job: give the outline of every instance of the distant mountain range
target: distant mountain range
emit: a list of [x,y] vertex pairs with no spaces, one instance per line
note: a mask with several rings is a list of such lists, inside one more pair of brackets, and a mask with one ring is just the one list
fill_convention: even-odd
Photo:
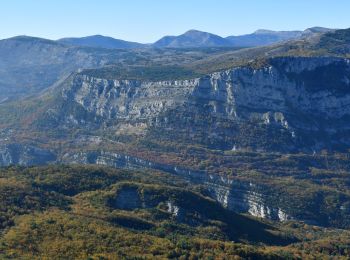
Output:
[[301,31],[282,31],[258,30],[253,33],[244,35],[223,37],[211,33],[194,30],[190,30],[178,36],[165,36],[152,44],[144,44],[133,42],[131,42],[100,35],[96,35],[79,38],[67,38],[59,39],[58,42],[69,45],[77,46],[116,49],[131,49],[148,47],[165,48],[195,48],[218,47],[251,47],[264,46],[288,40],[301,38],[315,34],[330,31],[333,29],[318,27],[314,27]]
[[313,35],[319,33],[324,33],[332,30],[333,29],[318,27],[312,27],[314,28],[309,28],[303,31],[280,31],[262,30],[258,30],[251,34],[236,36],[231,36],[224,38],[230,42],[231,46],[240,47],[251,47],[264,46],[285,41],[290,40],[296,39]]
[[299,259],[349,259],[350,244],[350,29],[330,31],[325,28],[311,28],[305,31],[279,32],[259,30],[250,35],[223,38],[209,33],[191,30],[180,36],[167,36],[153,44],[140,45],[102,36],[96,36],[56,41],[24,36],[0,40],[0,168],[0,259],[42,258],[69,259],[83,256],[117,259],[130,257],[159,258],[186,258]]
[[135,43],[137,42],[131,42],[100,35],[92,35],[94,36],[90,36],[78,38],[63,38],[58,40],[58,42],[65,44],[76,46],[93,47],[100,48],[117,49],[119,48],[123,49],[140,48],[145,46],[145,44]]
[[[95,36],[80,38],[67,38],[55,41],[35,37],[21,36],[0,40],[0,103],[5,100],[37,93],[73,72],[79,69],[90,68],[96,68],[107,65],[117,65],[122,75],[130,77],[133,73],[129,66],[137,66],[136,72],[140,70],[140,66],[147,66],[147,68],[154,66],[174,66],[189,64],[186,69],[179,70],[178,67],[171,72],[177,73],[181,72],[194,77],[204,73],[226,69],[258,57],[272,56],[281,53],[293,52],[290,55],[298,55],[308,53],[315,55],[315,49],[320,56],[322,51],[327,50],[342,56],[348,51],[347,38],[344,44],[342,34],[338,33],[339,39],[334,40],[332,34],[319,42],[318,37],[331,29],[315,27],[301,32],[296,31],[290,32],[278,32],[259,30],[250,35],[236,36],[224,38],[213,34],[191,30],[179,36],[167,36],[152,44],[141,44],[119,40],[102,36]],[[245,43],[245,47],[265,45],[254,50],[241,48]],[[295,40],[289,43],[282,42],[288,39]],[[309,38],[314,38],[314,43],[309,42]],[[269,43],[274,43],[273,45],[265,46]],[[349,30],[339,30],[343,32]]]

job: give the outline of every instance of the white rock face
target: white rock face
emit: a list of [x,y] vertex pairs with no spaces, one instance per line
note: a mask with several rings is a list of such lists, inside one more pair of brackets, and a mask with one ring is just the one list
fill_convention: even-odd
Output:
[[333,86],[330,85],[327,89],[314,90],[310,91],[301,78],[300,82],[288,79],[288,73],[295,73],[297,78],[298,73],[307,72],[316,68],[322,68],[328,65],[341,63],[347,71],[343,76],[344,83],[349,82],[350,76],[350,66],[346,60],[341,59],[321,58],[307,59],[292,59],[287,62],[279,61],[287,66],[282,68],[276,65],[256,70],[247,67],[237,68],[223,72],[214,73],[208,77],[200,79],[193,93],[193,95],[204,100],[210,100],[216,112],[226,116],[234,117],[237,115],[244,115],[247,109],[251,115],[252,112],[267,111],[264,113],[270,113],[269,116],[263,116],[267,121],[271,119],[282,124],[286,123],[284,115],[292,113],[295,110],[313,114],[317,116],[327,116],[333,118],[339,118],[345,115],[349,115],[350,109],[350,85],[346,92],[338,96],[335,92]]
[[210,185],[211,185],[213,192],[214,190],[215,195],[215,199],[222,205],[227,208],[228,206],[229,194],[230,196],[230,191],[227,187],[223,187],[219,185],[215,185],[207,183]]
[[[228,131],[220,129],[208,133],[208,137],[214,140],[232,140],[226,146],[244,149],[244,145],[258,149],[280,149],[284,151],[290,151],[301,150],[305,151],[320,150],[331,146],[342,147],[347,150],[350,146],[350,78],[350,60],[337,58],[275,58],[270,61],[271,65],[257,69],[246,67],[240,67],[208,75],[197,79],[187,80],[160,81],[156,82],[131,80],[113,80],[101,79],[79,74],[74,77],[71,84],[65,87],[62,92],[64,99],[78,105],[94,119],[99,118],[98,127],[105,125],[113,126],[118,134],[133,133],[137,135],[143,135],[150,125],[172,129],[177,125],[168,127],[169,119],[166,115],[166,111],[186,111],[182,113],[201,113],[203,107],[207,108],[204,116],[210,116],[218,120],[225,120],[232,125],[243,125],[247,122],[264,125],[269,129],[273,128],[284,137],[275,139],[286,143],[276,145],[272,148],[260,147],[250,144],[245,144],[234,139],[236,133],[232,130]],[[67,114],[64,122],[76,125],[89,123],[90,119],[78,114]],[[191,127],[191,121],[196,116],[192,114],[188,118],[182,117],[175,119],[188,121],[187,127]],[[215,128],[216,124],[209,127]],[[263,144],[268,144],[266,139]]]
[[167,211],[173,215],[175,217],[177,217],[179,213],[180,208],[172,202],[170,201],[168,201],[167,204]]
[[271,219],[279,221],[285,221],[289,220],[293,218],[286,213],[280,208],[272,203],[269,199],[267,194],[262,193],[262,188],[252,183],[248,183],[235,181],[229,185],[231,186],[226,186],[222,184],[220,185],[208,182],[206,183],[210,188],[216,198],[217,201],[225,207],[229,209],[237,212],[248,213],[253,216],[263,218]]
[[289,219],[291,219],[291,217],[286,214],[283,210],[279,208],[278,211],[278,216],[280,221],[285,221]]
[[72,98],[90,112],[107,119],[123,118],[132,119],[139,119],[152,118],[156,116],[161,112],[165,110],[178,105],[184,103],[198,81],[197,79],[193,80],[177,81],[149,82],[145,82],[133,80],[110,80],[94,78],[84,75],[79,75],[74,80],[72,89],[64,90],[64,96],[72,94]]
[[[184,103],[199,102],[207,104],[215,115],[233,119],[238,118],[251,118],[258,117],[267,124],[275,122],[286,128],[291,127],[288,118],[300,113],[313,116],[314,118],[323,117],[335,120],[350,114],[350,69],[349,61],[345,59],[329,58],[281,58],[273,60],[273,65],[259,69],[254,69],[247,67],[241,67],[209,75],[201,78],[189,80],[161,81],[157,82],[130,80],[113,80],[101,79],[79,74],[74,79],[72,85],[63,90],[63,96],[78,103],[88,111],[107,119],[128,119],[137,120],[157,117],[160,113],[171,108],[177,107]],[[327,69],[331,72],[331,68],[325,66],[339,66],[344,72],[340,81],[349,86],[346,90],[339,93],[335,90],[335,86],[322,86],[322,81],[319,89],[311,89],[308,82],[301,73],[311,72],[316,69]],[[296,127],[312,128],[314,126],[300,121]],[[293,119],[291,124],[297,124],[297,120]]]
[[252,194],[248,194],[246,198],[247,200],[248,208],[249,206],[248,212],[252,215],[258,217],[265,218],[269,218],[271,214],[271,211],[269,207],[264,205],[261,200],[256,200],[256,197],[259,197],[260,194],[255,194],[257,193],[252,192]]
[[[203,172],[191,171],[187,169],[152,162],[135,157],[114,153],[100,151],[98,152],[87,153],[83,152],[70,154],[66,154],[63,159],[63,162],[77,164],[100,164],[121,168],[150,168],[173,173],[191,181],[191,182],[204,184],[211,193],[211,197],[227,209],[237,212],[248,213],[254,216],[264,218],[282,221],[293,219],[293,216],[289,216],[282,208],[274,204],[268,196],[270,194],[264,194],[264,188],[252,183],[248,183],[230,179],[222,176],[212,175],[207,175]],[[166,202],[167,211],[175,217],[180,217],[185,211],[181,208],[170,200]]]

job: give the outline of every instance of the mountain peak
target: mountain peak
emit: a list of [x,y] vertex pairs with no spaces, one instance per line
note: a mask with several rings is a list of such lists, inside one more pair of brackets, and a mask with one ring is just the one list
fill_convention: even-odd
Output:
[[194,29],[192,29],[187,31],[183,34],[181,35],[199,34],[210,34],[210,33]]
[[121,48],[125,49],[138,48],[143,47],[143,44],[116,39],[108,36],[98,35],[90,35],[92,36],[87,36],[79,38],[63,38],[58,40],[58,42],[69,45],[77,46],[92,47],[111,49],[116,49]]
[[302,31],[277,31],[262,29],[260,29],[250,34],[243,35],[237,36],[230,36],[225,38],[230,41],[231,45],[237,47],[249,47],[264,46],[288,40],[295,39],[302,36]]
[[276,31],[265,29],[260,29],[256,30],[253,34],[267,34],[276,33]]
[[225,39],[217,35],[197,30],[191,29],[180,35],[176,36],[166,36],[162,38],[153,44],[153,46],[158,47],[183,48],[202,47],[226,47],[231,44]]
[[304,30],[304,34],[305,32],[314,33],[324,33],[335,30],[336,29],[324,28],[326,27],[321,27],[315,26],[317,27],[311,27]]
[[4,41],[16,41],[29,43],[31,42],[36,43],[53,44],[58,44],[55,41],[43,38],[30,36],[24,35],[19,35],[6,39],[1,40]]

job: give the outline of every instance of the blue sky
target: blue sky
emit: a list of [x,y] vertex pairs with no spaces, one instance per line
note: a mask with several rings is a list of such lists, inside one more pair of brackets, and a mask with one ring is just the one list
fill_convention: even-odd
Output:
[[350,0],[345,0],[0,0],[0,19],[1,23],[0,38],[6,38],[18,35],[27,35],[53,39],[74,36],[78,37],[96,34],[108,35],[116,38],[141,42],[152,42],[165,35],[178,35],[190,29],[196,29],[211,32],[222,36],[237,35],[253,32],[257,29],[288,30],[299,30],[314,26],[321,26],[335,28],[345,28],[350,27]]

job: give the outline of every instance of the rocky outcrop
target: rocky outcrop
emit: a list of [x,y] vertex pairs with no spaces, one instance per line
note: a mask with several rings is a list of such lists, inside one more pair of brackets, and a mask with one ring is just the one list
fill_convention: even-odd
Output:
[[33,146],[29,145],[15,144],[9,144],[0,146],[0,166],[19,165],[25,166],[36,165],[43,165],[56,160],[56,156],[51,151]]
[[140,199],[137,187],[123,187],[123,188],[119,190],[115,199],[113,202],[113,205],[115,208],[127,210],[131,210],[139,208],[142,208],[142,203]]
[[[130,156],[121,154],[106,152],[93,152],[87,153],[83,152],[74,154],[66,154],[64,157],[64,163],[89,164],[95,164],[126,168],[150,168],[165,171],[176,175],[186,179],[196,184],[202,184],[207,187],[211,197],[221,204],[224,207],[230,210],[241,213],[247,213],[257,217],[272,219],[272,220],[285,221],[294,218],[286,213],[285,210],[277,206],[271,199],[272,194],[264,193],[264,187],[256,184],[229,179],[225,177],[213,175],[209,175],[201,171],[195,171],[170,165],[161,164]],[[133,208],[136,204],[140,206],[141,202],[139,201],[137,191],[129,189],[118,195],[125,202],[130,202],[129,206],[122,206]],[[168,211],[175,216],[179,215],[180,208],[169,200],[167,203]],[[149,202],[143,202],[143,208],[146,204],[149,206],[153,207],[159,203],[159,201],[153,203],[152,205],[148,205],[150,200],[146,200]],[[121,205],[125,203],[119,203]]]
[[[61,92],[65,100],[78,104],[86,111],[113,126],[122,129],[131,124],[146,123],[145,129],[150,126],[174,131],[186,129],[195,135],[200,131],[206,133],[211,139],[211,143],[224,149],[231,147],[254,147],[255,149],[293,151],[299,150],[310,151],[326,148],[335,149],[347,149],[350,145],[349,119],[350,111],[350,60],[337,58],[295,58],[288,57],[270,59],[267,65],[257,68],[246,66],[212,74],[205,77],[189,80],[165,81],[155,82],[131,80],[114,80],[100,79],[80,74],[76,76],[70,85]],[[77,123],[82,122],[78,115],[71,115]],[[277,143],[272,146],[268,145],[269,139],[273,139]],[[260,144],[256,141],[266,135],[266,140]],[[210,125],[195,120],[213,121]],[[249,138],[243,137],[244,133],[249,133]],[[256,127],[257,131],[252,131],[252,126]],[[250,138],[250,142],[245,142]]]
[[170,108],[173,108],[185,102],[190,95],[195,85],[198,85],[198,79],[193,80],[177,81],[147,82],[135,80],[115,80],[99,79],[84,75],[77,75],[74,79],[71,86],[63,90],[63,97],[74,102],[78,103],[88,111],[107,120],[114,119],[121,119],[138,120],[154,118],[161,112]]
[[180,207],[176,205],[176,204],[171,201],[169,201],[166,203],[167,209],[167,211],[175,217],[179,217],[180,214],[181,216],[180,212],[181,214],[180,209]]
[[[66,153],[62,161],[63,163],[86,164],[96,164],[120,168],[135,169],[139,168],[159,170],[173,174],[195,185],[201,185],[207,189],[205,195],[210,197],[220,203],[223,207],[235,212],[249,214],[258,217],[279,221],[296,220],[315,225],[319,225],[341,227],[342,223],[346,223],[350,213],[348,205],[348,200],[342,199],[332,213],[332,223],[328,221],[328,214],[320,214],[320,209],[325,206],[326,200],[322,199],[322,192],[318,195],[307,200],[293,200],[293,194],[289,192],[283,192],[284,189],[275,184],[262,183],[259,179],[220,176],[215,174],[209,174],[204,171],[197,171],[173,165],[167,165],[127,155],[101,151],[93,152]],[[163,198],[160,200],[154,200],[152,194],[144,193],[142,197],[142,207],[155,207],[161,202],[166,203],[166,210],[176,218],[176,213],[181,219],[183,209],[182,205],[167,198]]]
[[293,217],[287,214],[284,209],[281,208],[270,200],[273,195],[265,191],[263,186],[250,182],[232,181],[229,187],[221,187],[209,185],[210,189],[219,202],[228,208],[237,212],[244,213],[248,213],[253,216],[275,220],[280,221],[284,221],[293,219]]

